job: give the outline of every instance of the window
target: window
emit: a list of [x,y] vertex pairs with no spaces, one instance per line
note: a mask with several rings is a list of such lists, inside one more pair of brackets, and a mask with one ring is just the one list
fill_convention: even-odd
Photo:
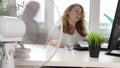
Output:
[[[38,23],[42,22],[43,23],[45,19],[44,15],[45,17],[45,9],[44,11],[45,5],[44,6],[45,0],[33,0],[36,1],[40,4],[40,8],[39,8],[38,12],[34,18]],[[25,8],[29,1],[33,1],[31,0],[16,0],[17,12],[17,16],[21,16],[23,13]]]
[[99,28],[102,29],[111,29],[113,21],[115,14],[118,0],[100,0],[100,24]]
[[90,0],[90,20],[89,18],[90,22],[89,20],[90,24],[89,22],[90,31],[95,31],[95,32],[103,34],[105,38],[109,38],[110,36],[111,30],[112,24],[111,26],[110,20],[108,20],[107,16],[108,16],[112,19],[114,19],[115,11],[116,11],[117,3],[118,0]]
[[100,0],[100,13],[99,22],[99,26],[98,30],[107,38],[111,37],[110,36],[112,25],[114,18],[117,6],[117,4],[118,0]]

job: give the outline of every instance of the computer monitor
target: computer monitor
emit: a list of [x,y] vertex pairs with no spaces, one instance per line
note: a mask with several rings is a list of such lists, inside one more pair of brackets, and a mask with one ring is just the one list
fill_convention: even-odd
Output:
[[107,55],[120,56],[120,0],[118,0],[118,2],[115,15],[113,23],[111,32],[108,45],[108,49],[106,53]]

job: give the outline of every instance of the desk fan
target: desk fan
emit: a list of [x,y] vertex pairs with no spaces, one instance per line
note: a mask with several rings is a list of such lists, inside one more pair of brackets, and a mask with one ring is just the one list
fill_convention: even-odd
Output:
[[[21,18],[8,16],[0,16],[0,43],[1,49],[2,49],[0,53],[1,57],[1,66],[0,68],[38,68],[42,66],[50,60],[54,55],[56,53],[57,49],[60,45],[61,40],[62,38],[62,23],[53,24],[50,20],[52,20],[53,19],[49,19],[51,14],[45,14],[47,15],[45,20],[46,20],[44,28],[39,27],[40,23],[39,25],[33,18],[36,14],[40,6],[38,2],[34,1],[29,1],[29,2],[26,7]],[[25,60],[30,58],[29,55],[29,54],[31,51],[33,49],[28,47],[31,46],[34,48],[35,46],[39,46],[41,50],[38,51],[37,54],[41,55],[41,59],[43,59],[43,62],[39,63],[39,66],[31,66],[17,65],[16,66],[14,61],[20,60]],[[50,4],[53,4],[54,7],[54,2],[52,0],[48,0],[50,1]],[[52,27],[48,27],[48,23],[49,25],[50,23],[54,25]],[[54,42],[50,43],[51,40],[56,40],[56,42]],[[47,55],[47,57],[42,57],[43,55]],[[23,53],[26,53],[27,50],[28,54],[27,55]],[[46,21],[49,20],[50,22]],[[49,12],[48,10],[47,12]],[[16,59],[17,57],[17,60]]]

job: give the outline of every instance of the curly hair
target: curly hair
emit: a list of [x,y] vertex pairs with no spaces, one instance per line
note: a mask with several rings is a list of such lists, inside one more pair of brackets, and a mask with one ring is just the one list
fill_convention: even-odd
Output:
[[71,29],[72,25],[69,24],[68,19],[69,18],[68,15],[71,10],[76,6],[78,6],[82,9],[82,13],[81,18],[76,24],[75,27],[77,31],[80,35],[84,37],[85,36],[87,36],[87,32],[85,27],[85,23],[86,23],[84,19],[85,17],[85,15],[83,7],[79,4],[73,4],[69,6],[65,11],[62,17],[63,27],[63,32],[71,35],[74,33],[71,33]]

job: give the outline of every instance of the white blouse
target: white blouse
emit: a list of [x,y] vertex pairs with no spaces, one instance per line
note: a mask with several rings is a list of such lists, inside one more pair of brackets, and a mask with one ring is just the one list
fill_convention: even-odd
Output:
[[79,41],[81,41],[85,38],[83,37],[76,31],[75,32],[73,35],[71,35],[63,33],[63,36],[62,41],[64,44],[67,43],[75,43]]

